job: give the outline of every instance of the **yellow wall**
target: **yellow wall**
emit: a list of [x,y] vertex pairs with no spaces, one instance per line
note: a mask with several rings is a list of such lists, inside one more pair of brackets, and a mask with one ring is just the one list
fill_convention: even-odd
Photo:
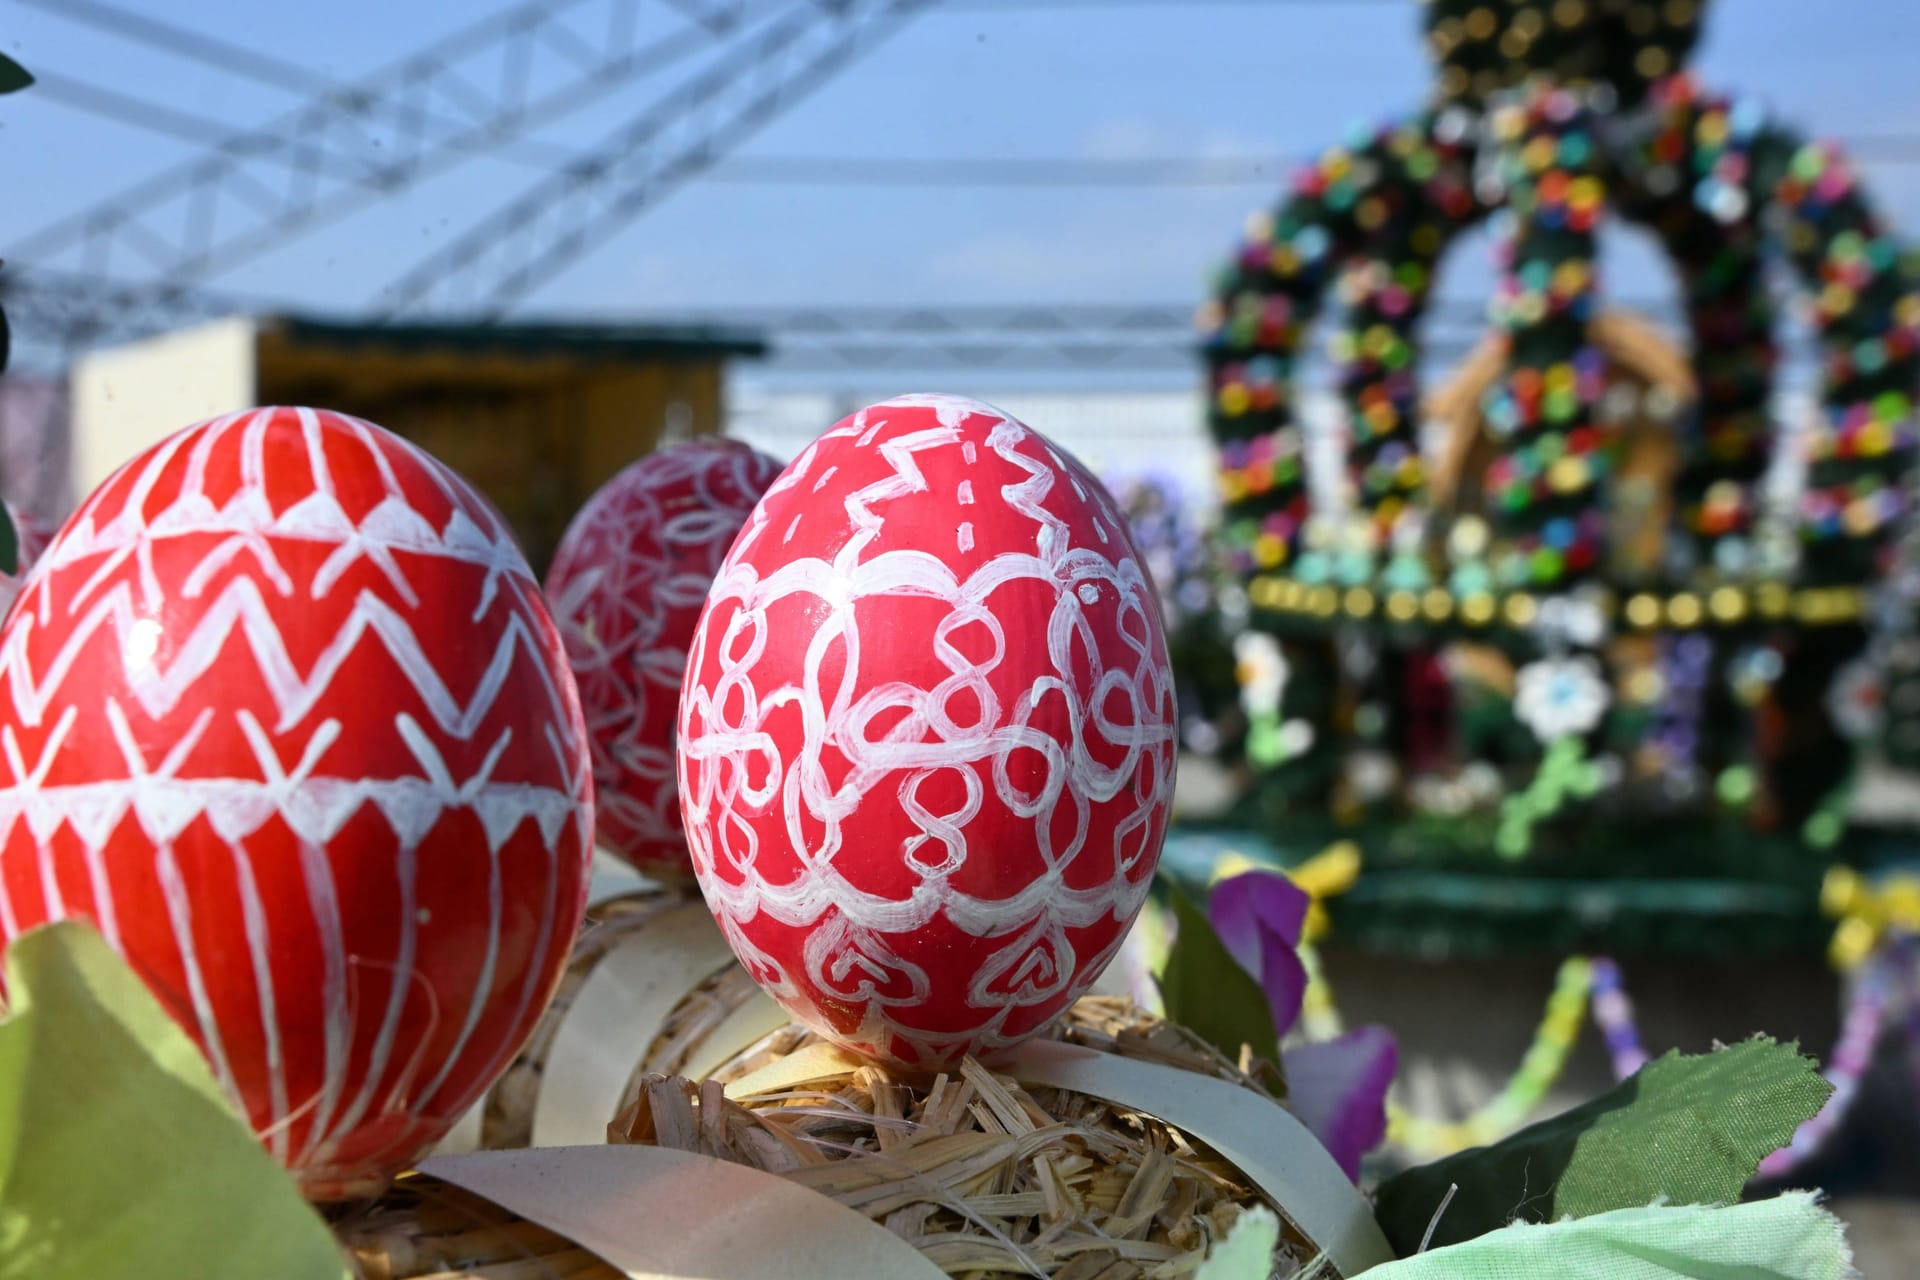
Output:
[[235,317],[81,357],[70,370],[73,492],[83,498],[135,454],[174,432],[209,417],[253,407],[255,401],[255,329],[252,321]]

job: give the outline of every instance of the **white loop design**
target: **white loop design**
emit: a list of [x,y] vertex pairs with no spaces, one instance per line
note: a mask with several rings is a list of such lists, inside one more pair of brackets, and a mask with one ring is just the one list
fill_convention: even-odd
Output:
[[846,1046],[884,1058],[920,1063],[1001,1049],[1031,1036],[1093,981],[1144,900],[1164,835],[1176,762],[1174,694],[1155,591],[1112,500],[1085,470],[1024,425],[983,404],[946,397],[906,397],[858,412],[818,439],[767,491],[720,570],[691,649],[679,723],[682,804],[696,877],[742,962],[796,1016]]
[[673,734],[687,648],[716,570],[759,496],[781,470],[774,460],[734,440],[699,440],[661,450],[628,466],[598,490],[568,527],[548,576],[548,596],[578,684],[592,750],[599,841],[651,875],[685,878],[686,856],[676,791]]

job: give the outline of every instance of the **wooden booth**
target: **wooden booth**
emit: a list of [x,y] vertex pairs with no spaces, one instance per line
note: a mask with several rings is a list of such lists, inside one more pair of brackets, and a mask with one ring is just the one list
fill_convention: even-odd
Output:
[[330,408],[367,418],[417,443],[470,480],[493,501],[512,525],[536,571],[543,571],[568,521],[589,495],[623,466],[666,441],[719,433],[724,427],[725,371],[729,358],[764,354],[765,344],[755,335],[708,327],[548,324],[352,323],[293,316],[232,318],[87,356],[72,371],[75,492],[86,493],[132,455],[182,426],[212,415],[267,404],[300,404]]

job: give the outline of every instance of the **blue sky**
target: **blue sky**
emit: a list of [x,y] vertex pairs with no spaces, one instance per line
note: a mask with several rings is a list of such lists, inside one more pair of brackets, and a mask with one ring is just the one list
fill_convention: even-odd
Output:
[[[1170,0],[1110,8],[936,9],[757,136],[742,154],[963,157],[1307,155],[1339,137],[1346,125],[1415,103],[1427,79],[1415,5],[1347,0],[1259,5]],[[990,302],[1165,301],[1193,298],[1249,210],[1271,203],[1272,186],[1079,190],[778,187],[695,181],[547,284],[528,302],[538,311],[651,312],[744,305]],[[1713,85],[1754,90],[1811,133],[1834,136],[1920,132],[1920,6],[1900,0],[1718,0],[1698,67]],[[525,168],[481,160],[219,278],[221,285],[348,310],[530,180]],[[0,101],[0,162],[8,178],[0,205],[0,252],[25,233],[187,153],[185,146],[82,115],[29,93]],[[337,0],[324,4],[154,0],[143,10],[348,80],[471,20],[487,7],[448,0]],[[0,3],[0,44],[32,68],[63,72],[244,127],[265,120],[297,99],[196,67],[19,3]],[[1867,166],[1884,208],[1906,226],[1920,226],[1920,164]],[[1638,295],[1666,286],[1645,254],[1629,247],[1609,260],[1611,292]],[[546,137],[584,147],[633,109],[631,97],[543,131]],[[1448,293],[1477,294],[1485,251],[1471,246],[1448,268]]]

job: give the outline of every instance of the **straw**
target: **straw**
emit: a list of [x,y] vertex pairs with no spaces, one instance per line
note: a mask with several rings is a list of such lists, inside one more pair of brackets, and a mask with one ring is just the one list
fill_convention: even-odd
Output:
[[[1055,1280],[1155,1280],[1192,1275],[1242,1212],[1263,1199],[1239,1171],[1192,1136],[1146,1114],[1065,1089],[1027,1087],[970,1059],[948,1072],[917,1078],[871,1064],[854,1064],[798,1089],[735,1100],[725,1096],[724,1085],[821,1042],[804,1027],[789,1024],[723,1064],[700,1083],[665,1071],[642,1071],[608,1135],[615,1143],[646,1143],[727,1160],[788,1178],[866,1216],[909,1242],[943,1272],[967,1280],[1025,1274]],[[475,1196],[419,1175],[408,1175],[380,1202],[334,1223],[357,1274],[369,1280],[612,1280],[622,1274],[576,1246]],[[1156,1020],[1121,997],[1086,997],[1050,1034],[1055,1038],[1234,1082],[1265,1101],[1284,1095],[1284,1082],[1268,1063],[1251,1075],[1184,1029]],[[641,1065],[675,1062],[721,1019],[745,976],[734,968],[688,999]],[[1316,1252],[1300,1238],[1284,1238],[1273,1259],[1273,1277],[1289,1280],[1306,1275]]]
[[[552,1003],[524,1047],[487,1096],[479,1145],[486,1149],[517,1149],[532,1145],[535,1108],[555,1038],[587,980],[608,952],[665,914],[689,902],[687,893],[670,890],[641,890],[591,906]],[[743,970],[734,965],[700,985],[672,1014],[666,1026],[640,1060],[620,1104],[629,1102],[641,1078],[649,1072],[675,1073],[684,1071],[705,1040],[753,997],[758,988]]]
[[624,1280],[624,1274],[559,1235],[525,1221],[479,1197],[417,1175],[405,1178],[372,1208],[355,1211],[333,1225],[356,1277],[366,1280]]
[[[728,1100],[722,1085],[818,1042],[805,1028],[788,1027],[720,1068],[704,1084],[665,1075],[650,1075],[609,1131],[613,1141],[655,1144],[742,1163],[803,1184],[895,1231],[950,1275],[969,1279],[1020,1273],[1058,1280],[1128,1280],[1191,1275],[1242,1212],[1262,1199],[1237,1170],[1193,1138],[1149,1116],[1066,1090],[1025,1087],[968,1059],[955,1071],[919,1080],[873,1065],[852,1066],[837,1075],[779,1094]],[[1267,1098],[1261,1083],[1188,1033],[1147,1015],[1120,997],[1089,997],[1079,1002],[1055,1033],[1061,1039],[1232,1081]],[[1291,1239],[1275,1254],[1273,1275],[1292,1278],[1314,1251]]]

